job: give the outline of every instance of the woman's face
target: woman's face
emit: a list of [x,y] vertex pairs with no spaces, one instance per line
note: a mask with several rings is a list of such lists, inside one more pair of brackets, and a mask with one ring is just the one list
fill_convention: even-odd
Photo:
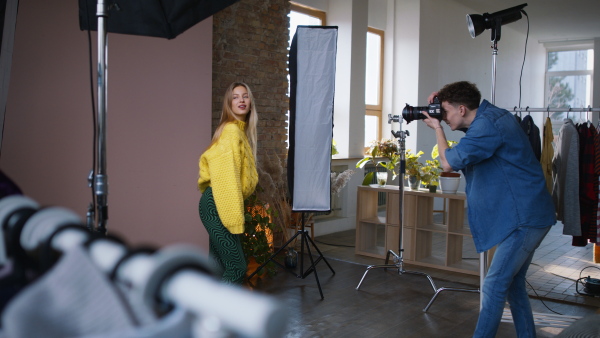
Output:
[[238,86],[233,89],[232,96],[231,108],[233,112],[236,119],[243,121],[245,121],[248,113],[250,111],[251,103],[247,89],[243,86]]

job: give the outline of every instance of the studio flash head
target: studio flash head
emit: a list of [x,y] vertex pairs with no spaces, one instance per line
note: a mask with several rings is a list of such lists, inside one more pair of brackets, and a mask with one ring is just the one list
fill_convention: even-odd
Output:
[[402,116],[407,122],[407,124],[414,120],[419,120],[428,118],[420,111],[427,111],[431,118],[435,118],[441,121],[443,119],[441,107],[438,97],[434,97],[433,103],[426,106],[411,106],[407,103],[404,109],[403,108]]

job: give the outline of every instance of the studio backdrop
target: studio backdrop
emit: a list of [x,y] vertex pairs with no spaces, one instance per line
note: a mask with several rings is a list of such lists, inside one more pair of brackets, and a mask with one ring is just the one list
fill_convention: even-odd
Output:
[[333,134],[333,117],[337,44],[337,27],[325,26],[298,26],[290,48],[290,129],[288,160],[288,184],[292,201],[292,211],[297,212],[329,212],[331,208],[331,153]]

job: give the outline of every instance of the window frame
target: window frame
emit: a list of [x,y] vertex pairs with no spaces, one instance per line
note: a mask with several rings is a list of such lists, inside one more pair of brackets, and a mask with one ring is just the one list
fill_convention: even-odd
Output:
[[304,5],[290,1],[291,6],[290,11],[298,12],[309,16],[315,17],[321,20],[322,24],[320,25],[325,26],[326,26],[326,12],[317,9]]
[[[367,29],[367,34],[370,33],[374,34],[379,35],[381,40],[380,49],[380,58],[379,62],[380,66],[379,69],[380,73],[379,80],[379,88],[378,92],[379,94],[378,101],[378,105],[369,105],[365,104],[366,109],[365,112],[365,118],[368,116],[376,116],[379,120],[377,131],[377,140],[381,139],[382,131],[382,123],[381,123],[383,116],[382,108],[383,104],[383,92],[384,58],[384,52],[385,48],[384,45],[385,31],[369,26]],[[370,146],[365,146],[364,152],[366,155]]]
[[[593,106],[594,70],[581,70],[559,71],[549,71],[548,66],[549,54],[555,52],[565,52],[572,51],[593,50],[595,52],[593,43],[583,42],[572,44],[551,44],[545,45],[546,52],[545,58],[546,66],[545,64],[544,85],[544,101],[547,107],[551,108],[548,101],[549,99],[549,90],[550,78],[554,77],[581,76],[590,76],[590,86],[589,90],[590,100],[589,104]],[[564,120],[552,119],[552,124],[555,135],[564,122]],[[575,108],[584,108],[582,107],[572,107]],[[589,115],[585,117],[589,119]]]

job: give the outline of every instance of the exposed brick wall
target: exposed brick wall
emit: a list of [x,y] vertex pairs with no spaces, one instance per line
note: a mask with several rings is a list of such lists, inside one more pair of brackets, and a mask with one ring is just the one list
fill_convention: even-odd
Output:
[[213,83],[212,127],[213,133],[220,118],[223,95],[229,84],[235,81],[242,81],[249,85],[254,95],[259,114],[258,133],[258,151],[259,161],[264,154],[276,154],[282,157],[286,156],[286,135],[288,102],[287,91],[288,86],[287,75],[289,28],[289,17],[290,5],[289,0],[242,0],[213,15]]

